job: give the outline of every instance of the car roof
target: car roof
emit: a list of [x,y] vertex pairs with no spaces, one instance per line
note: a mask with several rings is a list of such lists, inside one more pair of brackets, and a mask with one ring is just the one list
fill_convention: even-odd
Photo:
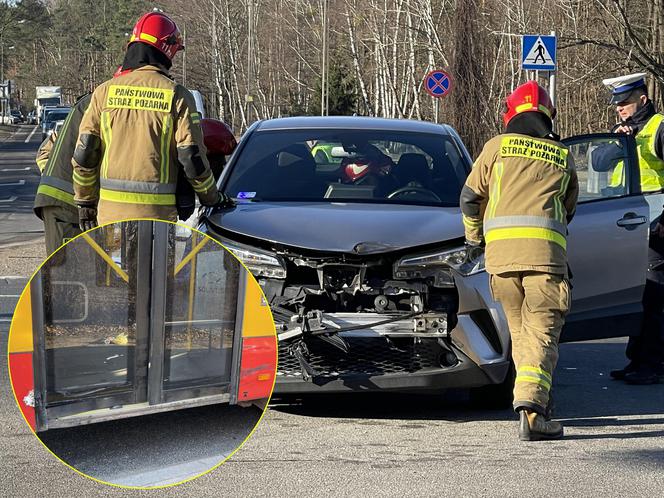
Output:
[[401,119],[392,119],[358,116],[304,116],[298,117],[279,118],[261,121],[257,125],[255,131],[309,129],[364,129],[427,133],[450,135],[451,128],[447,125],[415,120]]

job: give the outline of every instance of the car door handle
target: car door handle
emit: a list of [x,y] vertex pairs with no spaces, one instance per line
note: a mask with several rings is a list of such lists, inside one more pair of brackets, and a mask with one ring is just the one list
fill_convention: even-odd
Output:
[[634,213],[630,212],[625,214],[623,218],[622,218],[617,221],[617,225],[621,227],[633,227],[647,223],[648,219],[644,216],[639,216]]

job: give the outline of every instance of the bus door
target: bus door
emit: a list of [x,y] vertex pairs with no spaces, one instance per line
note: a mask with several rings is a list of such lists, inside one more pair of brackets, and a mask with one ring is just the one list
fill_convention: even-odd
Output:
[[229,401],[231,390],[237,383],[231,376],[239,359],[232,353],[239,341],[243,301],[245,280],[240,263],[219,245],[183,227],[163,222],[139,221],[118,223],[84,234],[65,246],[45,265],[32,282],[36,430],[69,426],[174,408],[174,404],[185,406]]

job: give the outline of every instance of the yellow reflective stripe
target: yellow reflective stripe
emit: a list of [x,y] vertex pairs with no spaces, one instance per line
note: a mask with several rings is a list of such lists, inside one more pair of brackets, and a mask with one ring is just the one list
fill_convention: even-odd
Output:
[[102,178],[108,178],[108,165],[109,163],[108,158],[110,154],[110,148],[112,140],[112,131],[110,123],[110,115],[106,112],[101,112],[101,125],[102,141],[104,145],[104,149],[102,162],[101,173]]
[[100,199],[121,203],[155,205],[164,205],[171,206],[175,205],[176,199],[175,194],[151,194],[145,193],[123,192],[115,191],[104,189],[100,189]]
[[538,110],[544,113],[550,118],[551,118],[551,113],[549,109],[545,106],[541,104],[538,105]]
[[500,240],[525,239],[539,239],[551,241],[559,245],[566,250],[567,242],[564,236],[553,230],[535,227],[513,227],[511,228],[497,228],[487,232],[485,237],[487,244]]
[[527,366],[521,366],[518,370],[519,373],[526,372],[535,373],[544,377],[550,381],[551,382],[552,382],[552,378],[550,374],[546,371],[542,369],[537,367]]
[[172,132],[172,119],[170,114],[165,117],[162,129],[160,149],[160,183],[167,183],[169,180],[170,152],[170,148]]
[[69,193],[48,185],[40,184],[37,193],[49,196],[62,201],[75,207],[74,196]]
[[171,109],[174,94],[174,90],[170,89],[151,87],[146,87],[123,85],[111,85],[108,91],[106,103],[106,108],[154,111],[169,113]]
[[501,148],[500,153],[502,157],[523,157],[529,159],[540,160],[554,165],[563,169],[567,169],[567,160],[568,150],[562,147],[542,141],[524,137],[505,136],[501,140]]
[[96,175],[91,176],[87,177],[81,175],[74,170],[72,175],[74,182],[84,187],[89,186],[94,186],[97,181]]
[[495,212],[500,198],[501,190],[501,182],[504,170],[504,165],[501,161],[494,164],[495,174],[495,179],[492,187],[492,191],[490,194],[489,207],[487,215],[487,218],[491,218],[495,216]]
[[482,227],[483,223],[482,220],[477,220],[469,217],[465,215],[462,215],[463,223],[466,227],[471,228],[477,228]]
[[532,103],[526,103],[516,106],[515,110],[517,114],[518,113],[523,112],[530,109],[533,109],[533,107]]
[[36,162],[38,166],[39,170],[43,172],[48,162],[48,158],[46,159],[37,160]]
[[195,112],[196,113],[191,113],[190,116],[194,124],[200,123],[201,117],[199,113]]
[[554,200],[555,214],[557,220],[561,222],[566,222],[566,213],[563,201],[563,198],[566,194],[570,179],[570,173],[565,172],[561,181],[560,191],[554,196]]
[[158,39],[154,36],[147,33],[140,33],[139,38],[139,39],[151,42],[152,43],[157,43]]
[[214,184],[214,178],[211,174],[209,177],[200,184],[198,185],[194,185],[193,187],[196,192],[203,192],[207,190],[213,186]]
[[66,135],[69,125],[74,113],[73,108],[68,114],[62,127],[56,138],[55,144],[53,149],[49,155],[49,160],[51,160],[51,164],[49,166],[47,171],[47,175],[51,176],[59,155],[63,140]]
[[549,391],[551,387],[551,383],[543,379],[529,376],[525,375],[518,375],[515,380],[515,382],[524,382],[535,383],[540,385],[544,387]]

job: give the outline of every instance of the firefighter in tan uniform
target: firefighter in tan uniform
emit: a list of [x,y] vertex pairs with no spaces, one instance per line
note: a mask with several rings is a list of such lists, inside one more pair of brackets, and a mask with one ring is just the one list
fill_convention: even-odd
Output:
[[78,208],[81,228],[85,230],[92,228],[97,224],[132,218],[152,218],[177,221],[176,188],[179,168],[183,168],[185,175],[204,206],[230,206],[233,202],[218,191],[206,157],[200,122],[193,97],[187,89],[173,81],[168,74],[175,53],[183,47],[178,28],[172,20],[160,12],[151,12],[141,17],[134,28],[122,67],[126,73],[104,83],[95,90],[89,107],[80,125],[77,146],[72,159],[75,199]]
[[520,415],[519,437],[523,440],[556,439],[563,436],[562,424],[548,419],[547,412],[554,371],[558,357],[558,341],[570,300],[566,248],[567,224],[574,214],[578,195],[578,181],[571,159],[565,147],[551,131],[555,111],[547,92],[534,81],[529,81],[515,90],[506,100],[507,110],[503,117],[507,131],[488,141],[474,165],[461,194],[461,206],[468,245],[475,246],[486,243],[485,264],[491,278],[491,288],[495,299],[502,304],[509,325],[512,341],[512,355],[517,373],[514,391],[514,408]]
[[34,213],[44,221],[46,247],[47,255],[52,254],[63,244],[80,233],[78,212],[74,199],[71,158],[73,154],[78,134],[78,128],[92,97],[88,94],[80,98],[72,108],[60,131],[52,134],[43,142],[38,151],[36,161],[41,172],[41,177],[34,205]]

